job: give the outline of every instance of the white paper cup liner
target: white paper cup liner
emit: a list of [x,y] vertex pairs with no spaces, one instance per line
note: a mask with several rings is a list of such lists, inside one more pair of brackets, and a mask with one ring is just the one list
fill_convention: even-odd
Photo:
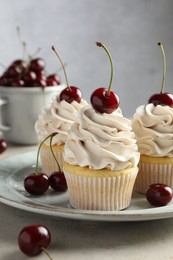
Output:
[[[49,176],[55,171],[59,171],[59,169],[55,160],[52,154],[50,149],[46,148],[43,147],[40,151],[40,156],[42,171],[48,175]],[[64,160],[63,157],[63,153],[61,149],[57,149],[57,147],[54,149],[53,150],[56,158],[59,163],[61,169],[63,169]]]
[[173,164],[159,164],[143,162],[140,162],[139,165],[139,172],[135,182],[134,189],[136,191],[141,193],[145,193],[147,188],[152,184],[157,183],[167,184],[169,186],[173,189]]
[[65,175],[67,182],[71,206],[78,209],[93,210],[115,211],[124,209],[128,207],[130,203],[134,184],[137,174],[137,170],[135,170],[134,173],[122,175],[123,176],[107,177],[88,177],[71,174],[65,171]]

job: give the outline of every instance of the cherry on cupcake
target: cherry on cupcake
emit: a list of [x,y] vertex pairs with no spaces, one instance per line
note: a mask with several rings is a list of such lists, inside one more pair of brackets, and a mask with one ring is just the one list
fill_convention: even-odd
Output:
[[157,93],[153,95],[149,98],[148,103],[153,103],[155,106],[160,105],[164,106],[166,105],[170,107],[173,107],[173,95],[169,93],[165,92],[164,91],[164,87],[166,71],[166,59],[164,50],[163,45],[163,44],[159,42],[158,44],[160,47],[162,52],[163,60],[163,75],[162,79],[161,92],[159,93]]
[[105,45],[100,42],[96,42],[96,44],[98,47],[102,47],[106,52],[108,56],[110,61],[111,69],[110,82],[108,88],[99,88],[94,91],[91,96],[90,99],[91,104],[95,111],[101,113],[105,113],[109,114],[113,112],[118,108],[119,104],[119,98],[116,94],[115,92],[111,91],[113,76],[114,71],[113,66],[113,64],[111,56],[108,50]]
[[64,73],[67,86],[66,88],[61,91],[59,98],[60,101],[64,100],[69,103],[73,103],[71,102],[75,101],[77,102],[80,103],[82,98],[82,94],[80,89],[74,86],[70,86],[68,82],[68,80],[66,72],[65,67],[61,59],[54,46],[52,46],[52,50],[54,51],[60,62],[62,66]]
[[36,171],[30,175],[26,176],[24,180],[24,184],[25,190],[29,193],[33,195],[41,195],[45,193],[48,189],[49,185],[49,177],[44,173],[38,171],[38,166],[39,156],[40,150],[44,142],[49,138],[51,138],[57,134],[58,133],[53,133],[48,136],[40,143],[37,154],[36,165]]
[[151,205],[158,207],[167,205],[172,199],[173,195],[172,189],[167,185],[165,184],[158,183],[154,183],[149,186],[146,191],[146,198]]
[[32,225],[24,227],[20,232],[18,236],[18,244],[21,251],[25,254],[29,256],[35,256],[43,252],[48,256],[50,260],[52,260],[52,259],[46,248],[48,247],[51,241],[51,234],[49,230],[44,226],[39,224],[34,224],[36,225]]

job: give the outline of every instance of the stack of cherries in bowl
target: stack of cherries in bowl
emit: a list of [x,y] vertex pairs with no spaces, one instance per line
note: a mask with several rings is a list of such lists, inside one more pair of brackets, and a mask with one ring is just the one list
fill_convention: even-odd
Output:
[[0,79],[0,86],[11,87],[41,87],[43,88],[49,86],[55,86],[60,85],[60,77],[55,73],[48,75],[47,76],[46,69],[46,64],[43,58],[30,58],[29,61],[25,61],[21,59],[16,60],[10,64],[10,65],[4,72],[1,76]]

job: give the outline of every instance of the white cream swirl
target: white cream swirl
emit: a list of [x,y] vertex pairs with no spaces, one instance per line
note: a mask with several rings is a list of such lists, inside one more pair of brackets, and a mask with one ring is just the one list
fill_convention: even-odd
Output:
[[145,106],[143,105],[137,108],[136,112],[133,119],[132,126],[133,130],[135,133],[137,139],[137,143],[139,148],[139,153],[150,156],[161,157],[165,156],[169,157],[173,157],[173,108],[167,106],[163,106],[159,105],[155,106],[153,104],[149,104]]
[[79,116],[76,120],[76,122],[72,124],[71,128],[68,133],[68,138],[65,145],[64,154],[64,160],[70,164],[77,165],[82,167],[87,166],[91,169],[103,169],[105,168],[113,170],[119,170],[137,165],[139,160],[139,153],[137,152],[137,148],[135,136],[131,129],[131,121],[123,117],[120,108],[111,114],[102,114],[96,113],[90,105],[84,107],[80,111]]
[[[52,145],[56,144],[60,145],[65,143],[67,138],[67,132],[73,122],[75,121],[77,112],[79,111],[81,107],[87,105],[86,101],[82,99],[80,103],[74,101],[71,103],[69,103],[64,100],[63,100],[59,102],[56,97],[54,97],[51,104],[47,107],[44,108],[42,112],[39,116],[38,119],[35,124],[35,129],[40,143],[43,140],[49,135],[54,132],[55,132],[59,133],[53,138]],[[46,144],[49,144],[50,140],[46,140]]]

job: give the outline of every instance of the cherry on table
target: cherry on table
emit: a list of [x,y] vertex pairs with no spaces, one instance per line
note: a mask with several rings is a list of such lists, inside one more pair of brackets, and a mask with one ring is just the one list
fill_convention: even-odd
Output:
[[146,191],[146,198],[151,205],[158,207],[167,205],[171,200],[173,195],[172,189],[167,185],[165,184],[158,183],[154,183],[149,186]]
[[54,172],[50,175],[49,179],[50,185],[52,189],[59,192],[63,192],[67,190],[67,185],[65,177],[63,172],[59,171],[60,172],[56,171],[58,172]]
[[0,154],[4,152],[7,148],[7,143],[4,139],[0,139]]
[[21,251],[25,254],[29,256],[35,256],[39,254],[43,251],[48,255],[50,259],[52,259],[48,253],[47,250],[45,250],[49,245],[51,241],[51,234],[49,230],[44,226],[39,224],[34,224],[36,225],[27,226],[23,228],[20,232],[18,236],[18,244]]
[[24,186],[27,192],[31,194],[32,195],[41,195],[46,192],[49,186],[49,178],[46,174],[38,172],[36,173],[34,173],[25,177],[24,182]]

